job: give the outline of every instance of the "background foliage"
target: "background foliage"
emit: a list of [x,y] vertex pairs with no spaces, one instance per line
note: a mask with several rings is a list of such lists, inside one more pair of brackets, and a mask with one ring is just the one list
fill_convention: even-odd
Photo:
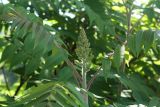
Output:
[[150,0],[143,2],[136,0],[44,0],[9,0],[8,4],[0,3],[0,27],[1,31],[0,36],[0,51],[1,55],[0,66],[1,67],[0,74],[0,106],[23,107],[32,107],[30,106],[39,107],[91,107],[128,107],[132,105],[144,105],[148,107],[160,107],[160,82],[160,71],[159,73],[160,65],[159,57],[160,47],[160,40],[159,21],[160,7],[159,0]]

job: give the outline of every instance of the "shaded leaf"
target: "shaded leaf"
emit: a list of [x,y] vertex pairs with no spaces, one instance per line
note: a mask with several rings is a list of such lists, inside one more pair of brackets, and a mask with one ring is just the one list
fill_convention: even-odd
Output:
[[154,32],[151,30],[146,30],[148,31],[144,31],[143,35],[143,39],[144,47],[145,51],[147,52],[152,45],[154,40]]
[[111,61],[108,59],[103,59],[102,63],[103,73],[104,77],[107,83],[107,80],[110,75],[111,65]]

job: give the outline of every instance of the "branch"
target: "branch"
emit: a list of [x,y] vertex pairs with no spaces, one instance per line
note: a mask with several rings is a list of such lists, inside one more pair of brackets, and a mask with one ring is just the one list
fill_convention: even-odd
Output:
[[126,4],[125,6],[125,2],[126,1],[122,0],[123,4],[125,7],[126,11],[127,25],[127,32],[126,36],[127,38],[130,33],[131,21],[131,17],[132,9],[131,8],[127,8]]
[[9,93],[9,95],[11,95],[9,86],[7,78],[5,72],[4,67],[2,67],[2,73],[4,77],[4,82],[5,80],[6,87]]
[[30,78],[28,77],[27,79],[23,79],[22,75],[20,78],[20,83],[15,92],[13,97],[15,97],[19,92],[24,83]]
[[82,78],[76,69],[73,63],[68,59],[66,59],[65,62],[66,62],[68,66],[70,66],[73,71],[73,75],[76,81],[77,81],[77,85],[80,87],[81,82],[82,84]]
[[130,34],[134,29],[140,22],[145,15],[144,13],[133,26],[130,30]]
[[129,10],[129,13],[127,14],[128,24],[127,23],[128,27],[127,34],[126,36],[128,37],[130,33],[131,25],[131,16],[132,10]]
[[123,42],[117,34],[115,37],[115,39],[119,42],[121,43],[119,44],[123,44]]
[[14,98],[16,96],[25,82],[23,80],[21,75],[20,82],[20,83],[15,92],[13,96]]
[[123,0],[122,1],[124,6],[125,6],[126,12],[128,15],[129,11],[128,9],[125,5],[125,1]]
[[98,70],[90,80],[88,83],[87,88],[87,90],[89,90],[92,84],[98,75],[99,75],[101,67],[98,69]]
[[[74,65],[69,59],[65,59],[65,61],[70,68],[71,66],[71,68],[73,71],[73,75],[76,81],[78,86],[80,87],[80,85],[82,82],[82,77],[81,76],[76,69]],[[64,49],[55,41],[54,41],[56,46],[61,49]]]

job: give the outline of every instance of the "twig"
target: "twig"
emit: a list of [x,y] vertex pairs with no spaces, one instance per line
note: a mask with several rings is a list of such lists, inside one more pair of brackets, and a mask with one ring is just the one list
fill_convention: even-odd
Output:
[[101,66],[98,70],[90,80],[88,83],[87,88],[87,90],[89,90],[92,84],[96,78],[98,76],[101,69]]
[[[81,76],[76,69],[73,63],[67,58],[66,60],[65,58],[65,62],[66,62],[68,66],[70,66],[73,71],[73,75],[76,81],[78,86],[80,87],[80,85],[82,82],[82,77]],[[64,49],[55,41],[54,41],[56,46],[60,49]]]
[[115,37],[116,40],[122,44],[123,44],[123,42],[117,34]]
[[130,34],[134,29],[140,22],[145,15],[144,13],[133,26],[130,30]]
[[[125,4],[125,2],[126,1],[122,0],[123,2],[124,7],[125,5],[126,11],[127,25],[126,38],[125,43],[124,41],[123,45],[126,45],[128,41],[127,40],[127,39],[131,32],[131,22],[132,12],[132,8],[133,10],[132,6],[128,8]],[[118,90],[116,91],[118,91],[118,95],[122,94],[121,93],[122,87],[122,83],[120,83],[119,86]],[[123,73],[125,70],[125,58],[122,65],[122,69],[121,67]]]
[[82,86],[81,85],[81,82],[78,80],[76,75],[74,71],[73,74],[73,75],[77,83],[78,87]]
[[22,76],[20,78],[20,83],[15,92],[13,97],[15,97],[19,92],[21,88],[25,82],[25,81],[29,79],[24,80]]
[[21,88],[24,84],[24,83],[30,79],[30,76],[29,76],[25,78],[25,76],[21,76],[20,79],[20,83],[15,92],[13,96],[14,97],[17,95]]
[[124,6],[125,6],[126,12],[128,15],[129,11],[128,9],[125,5],[125,1],[123,0],[122,1]]
[[126,37],[128,37],[130,33],[131,21],[131,17],[132,9],[126,7],[128,6],[125,5],[125,1],[123,0],[122,0],[123,4],[125,7],[126,11],[127,25],[127,32]]
[[82,78],[76,69],[72,62],[68,59],[66,59],[65,62],[66,62],[68,66],[70,66],[73,71],[73,75],[76,81],[77,81],[77,85],[80,87],[81,82],[82,84]]
[[128,24],[128,28],[126,36],[128,37],[130,33],[131,23],[131,16],[132,10],[129,10],[129,12],[127,16],[128,22],[127,26]]
[[2,66],[2,73],[4,77],[4,82],[5,80],[6,87],[9,93],[9,95],[11,95],[9,86],[7,78],[5,72],[4,68]]

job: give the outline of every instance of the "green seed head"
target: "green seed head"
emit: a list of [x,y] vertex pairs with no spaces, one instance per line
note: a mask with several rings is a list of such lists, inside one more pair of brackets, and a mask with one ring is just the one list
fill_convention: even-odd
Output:
[[93,57],[93,55],[91,51],[90,44],[88,40],[84,29],[82,28],[80,29],[80,33],[77,43],[76,53],[78,57],[78,59],[82,62],[84,62],[87,66],[88,69],[91,63],[91,61]]

